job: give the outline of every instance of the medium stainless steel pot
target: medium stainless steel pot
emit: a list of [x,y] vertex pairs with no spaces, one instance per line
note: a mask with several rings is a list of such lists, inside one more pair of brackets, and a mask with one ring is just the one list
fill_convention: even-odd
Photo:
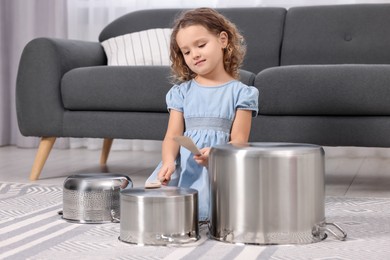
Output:
[[87,173],[85,174],[79,174],[70,176],[65,179],[63,189],[63,219],[76,223],[100,223],[111,222],[120,215],[120,192],[122,189],[134,187],[131,180],[128,176],[119,174],[93,173]]
[[179,245],[194,242],[199,239],[198,215],[198,192],[192,189],[173,187],[163,187],[158,189],[149,189],[137,188],[121,191],[120,196],[121,204],[120,235],[119,239],[124,242],[142,245],[166,245],[175,244]]
[[230,144],[217,146],[210,150],[209,167],[211,191],[211,216],[209,228],[211,238],[221,241],[233,243],[262,244],[300,244],[316,242],[326,238],[328,231],[342,240],[346,237],[345,232],[335,224],[331,224],[337,231],[328,228],[325,219],[324,151],[320,146],[305,144],[281,143],[251,143],[243,145],[234,145]]

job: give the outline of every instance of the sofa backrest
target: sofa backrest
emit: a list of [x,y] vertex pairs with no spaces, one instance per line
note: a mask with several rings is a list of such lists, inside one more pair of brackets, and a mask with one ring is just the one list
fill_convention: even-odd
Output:
[[[280,56],[280,50],[282,39],[284,22],[286,11],[284,8],[264,8],[258,7],[256,8],[222,8],[217,10],[224,15],[234,23],[244,36],[247,46],[247,52],[242,69],[256,73],[268,67],[279,66]],[[99,36],[101,42],[110,38],[126,34],[154,28],[171,28],[175,17],[184,9],[151,9],[147,10],[136,11],[125,15],[115,20],[104,28]]]
[[318,64],[390,64],[390,4],[356,4],[352,5],[318,6],[297,7],[290,8],[287,13],[281,55],[281,65]]

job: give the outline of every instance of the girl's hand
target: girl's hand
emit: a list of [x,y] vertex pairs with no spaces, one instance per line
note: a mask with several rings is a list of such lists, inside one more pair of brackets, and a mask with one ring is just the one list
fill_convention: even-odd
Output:
[[209,147],[204,148],[200,149],[201,155],[194,155],[194,160],[199,164],[206,167],[208,166],[208,159],[211,148]]
[[169,182],[171,178],[171,176],[174,172],[176,168],[175,163],[173,162],[169,163],[163,163],[163,164],[158,174],[158,179],[161,183],[163,185],[167,185]]

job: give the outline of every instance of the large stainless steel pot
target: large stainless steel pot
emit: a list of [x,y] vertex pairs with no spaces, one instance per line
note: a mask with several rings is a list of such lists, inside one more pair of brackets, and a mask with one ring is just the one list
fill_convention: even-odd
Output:
[[[211,238],[222,241],[234,243],[263,244],[299,244],[316,242],[325,238],[327,230],[342,240],[347,236],[338,226],[333,224],[339,231],[333,231],[327,227],[325,220],[324,150],[320,146],[305,144],[279,143],[250,143],[243,145],[220,145],[211,149],[209,161],[209,165],[211,192],[211,216],[209,228]],[[341,235],[336,234],[340,231]]]
[[65,179],[63,189],[63,219],[64,219],[70,222],[81,223],[100,223],[111,222],[115,218],[120,217],[120,192],[122,189],[134,187],[131,180],[128,176],[119,174],[97,173],[86,173],[69,176]]
[[120,195],[121,203],[120,235],[119,239],[124,242],[142,245],[157,245],[184,244],[197,241],[199,239],[198,216],[198,191],[191,189],[172,187],[163,187],[159,189],[150,189],[136,188],[122,191]]

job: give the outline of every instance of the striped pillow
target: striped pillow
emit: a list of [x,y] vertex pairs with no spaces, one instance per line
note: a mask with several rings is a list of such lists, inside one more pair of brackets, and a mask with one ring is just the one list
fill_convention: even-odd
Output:
[[108,65],[170,65],[169,54],[169,42],[172,29],[168,28],[156,28],[123,35],[106,40],[101,43],[107,56],[108,61]]

